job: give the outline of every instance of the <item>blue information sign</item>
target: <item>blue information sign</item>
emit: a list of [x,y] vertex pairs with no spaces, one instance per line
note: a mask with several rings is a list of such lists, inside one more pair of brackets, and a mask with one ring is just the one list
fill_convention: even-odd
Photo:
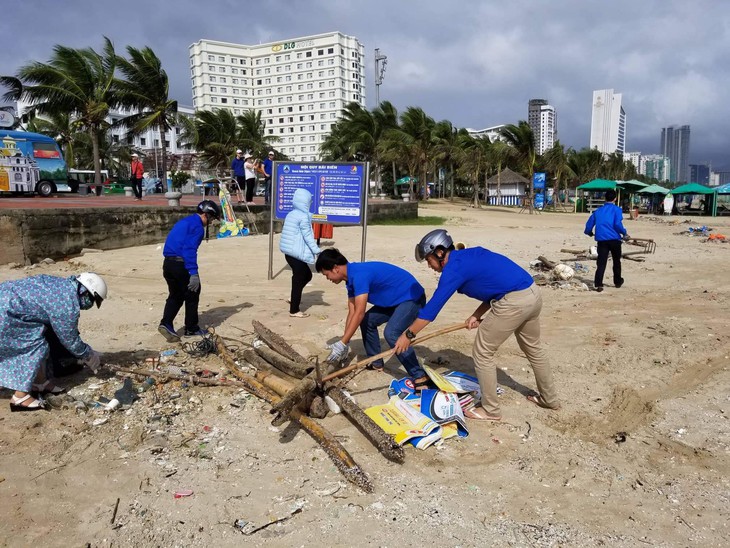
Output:
[[546,174],[537,172],[533,174],[533,188],[536,190],[544,190],[546,185]]
[[274,186],[275,218],[283,220],[292,208],[292,198],[296,189],[303,188],[311,192],[313,196],[311,211],[315,222],[333,224],[363,224],[366,170],[363,163],[314,163],[276,162],[274,166],[274,176],[272,182]]

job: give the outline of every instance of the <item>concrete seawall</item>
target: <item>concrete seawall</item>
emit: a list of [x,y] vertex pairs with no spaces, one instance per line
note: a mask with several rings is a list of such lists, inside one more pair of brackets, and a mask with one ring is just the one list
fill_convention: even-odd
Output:
[[[59,259],[79,254],[82,249],[89,248],[107,250],[162,242],[175,222],[195,211],[189,207],[149,207],[93,208],[0,210],[0,265],[14,262],[23,265],[35,263],[45,258]],[[418,202],[380,201],[375,200],[368,203],[368,222],[380,219],[414,218],[418,216]],[[236,214],[248,225],[250,220],[255,220],[259,232],[268,234],[270,222],[269,209],[262,206],[251,206],[251,219],[244,208],[235,207]],[[281,230],[282,221],[276,221],[274,229],[277,233]]]

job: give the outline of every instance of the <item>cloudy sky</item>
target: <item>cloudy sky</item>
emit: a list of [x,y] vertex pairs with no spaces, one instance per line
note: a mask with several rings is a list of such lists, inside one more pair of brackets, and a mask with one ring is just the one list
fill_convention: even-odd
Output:
[[122,0],[19,0],[3,3],[0,13],[0,74],[14,74],[18,67],[33,60],[48,61],[54,44],[101,48],[103,34],[110,37],[120,52],[128,45],[151,47],[161,58],[171,80],[171,93],[181,104],[192,104],[188,64],[188,45],[203,38],[246,44],[270,42],[336,30],[357,37],[365,46],[368,108],[374,107],[373,49],[378,48],[389,57],[380,100],[391,100],[399,110],[418,105],[436,120],[447,119],[459,127],[481,128],[526,119],[528,99],[544,98],[557,108],[559,139],[566,145],[581,149],[589,144],[592,89],[612,88],[622,94],[628,122],[627,150],[657,154],[662,126],[691,125],[691,163],[711,162],[714,169],[730,169],[730,3],[726,0],[439,0],[235,0]]

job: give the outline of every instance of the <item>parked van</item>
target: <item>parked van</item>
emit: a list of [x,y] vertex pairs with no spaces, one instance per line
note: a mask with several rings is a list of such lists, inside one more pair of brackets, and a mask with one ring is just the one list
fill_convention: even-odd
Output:
[[[102,183],[99,187],[95,185],[95,170],[88,170],[68,169],[68,191],[73,192],[78,192],[83,195],[93,193],[99,196],[106,190],[111,183],[109,176],[108,170],[100,170]],[[65,191],[59,185],[58,191]]]
[[67,167],[62,153],[58,145],[53,138],[41,134],[10,130],[0,130],[0,192],[27,193],[35,193],[45,197],[49,196],[60,189],[70,190],[67,178]]

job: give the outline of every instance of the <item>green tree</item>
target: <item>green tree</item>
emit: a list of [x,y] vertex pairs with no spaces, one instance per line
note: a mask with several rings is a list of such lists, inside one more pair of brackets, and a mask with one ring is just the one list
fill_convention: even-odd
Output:
[[29,131],[45,134],[54,138],[64,152],[64,157],[68,168],[71,169],[75,168],[74,146],[79,137],[79,124],[67,113],[58,112],[44,117],[33,116],[24,126]]
[[[280,137],[272,135],[266,135],[266,124],[261,115],[261,111],[257,110],[248,110],[236,118],[237,128],[237,138],[238,148],[251,152],[252,155],[259,158],[265,157],[275,144],[280,142]],[[229,151],[229,158],[230,156],[233,151]]]
[[528,198],[528,205],[530,213],[534,212],[532,206],[534,194],[533,179],[534,168],[537,155],[533,130],[526,121],[522,120],[517,124],[507,124],[500,132],[505,141],[515,149],[515,155],[520,167],[520,171],[530,180],[530,192]]
[[169,98],[169,83],[167,74],[160,60],[151,48],[147,47],[140,49],[128,45],[127,52],[129,59],[117,55],[117,65],[124,78],[116,83],[120,105],[136,113],[124,117],[120,124],[129,129],[130,135],[137,135],[152,128],[158,129],[160,146],[162,150],[161,159],[161,173],[156,174],[164,181],[167,177],[167,142],[164,135],[170,131],[176,122],[178,105],[177,101]]
[[560,141],[556,140],[552,147],[543,153],[543,161],[545,165],[545,169],[551,174],[554,182],[553,199],[553,204],[557,204],[559,193],[560,183],[562,179],[565,184],[565,199],[567,204],[568,193],[567,190],[567,178],[575,175],[572,170],[569,164],[569,159],[572,149],[566,151]]
[[[488,155],[488,159],[491,165],[495,167],[497,175],[497,187],[495,205],[502,205],[501,186],[501,173],[504,166],[507,161],[514,156],[515,150],[512,146],[499,139],[496,139],[489,148]],[[486,199],[488,204],[488,188],[484,198]]]
[[117,59],[112,42],[105,36],[103,51],[98,53],[91,48],[75,49],[60,45],[54,46],[53,54],[47,63],[33,62],[20,68],[15,76],[0,76],[0,84],[9,89],[2,98],[6,101],[23,100],[30,104],[31,113],[47,117],[65,113],[73,117],[88,134],[92,143],[95,175],[95,184],[101,185],[99,143],[107,127],[106,119],[110,109],[119,105],[115,77]]

